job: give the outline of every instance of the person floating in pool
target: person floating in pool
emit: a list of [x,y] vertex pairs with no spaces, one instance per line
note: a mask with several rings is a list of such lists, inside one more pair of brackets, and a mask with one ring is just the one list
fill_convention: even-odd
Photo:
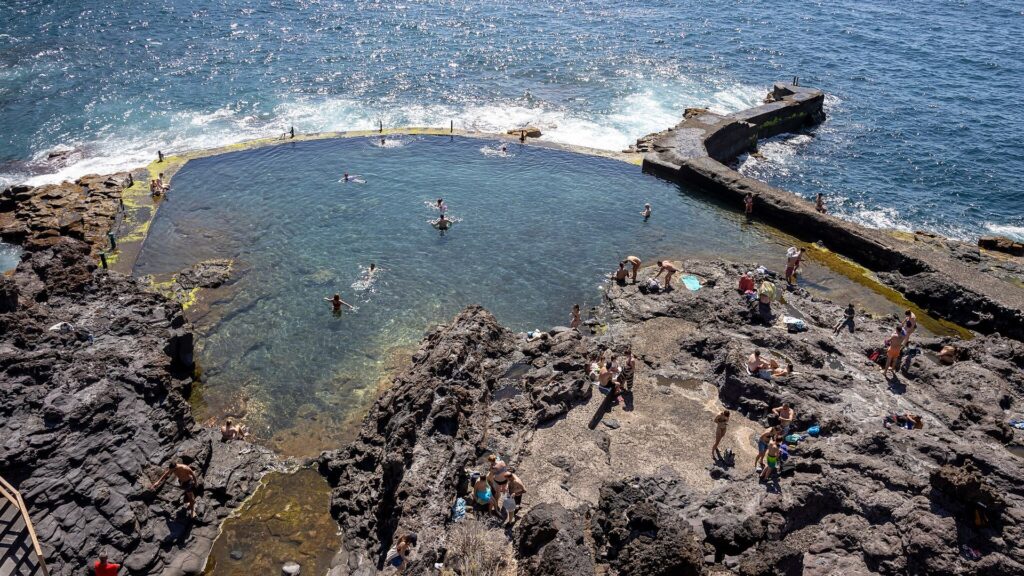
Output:
[[332,298],[326,298],[323,300],[331,302],[333,312],[340,313],[342,305],[346,306],[354,311],[355,307],[341,299],[340,294],[334,294]]
[[651,216],[652,211],[651,209],[651,205],[648,203],[646,203],[642,212],[641,213],[641,214],[646,222]]
[[362,184],[366,182],[357,175],[351,175],[347,172],[344,172],[341,182],[347,183],[351,182],[352,183]]
[[437,201],[436,206],[440,213],[443,215],[446,213],[447,209],[447,205],[444,203],[443,198],[438,198]]

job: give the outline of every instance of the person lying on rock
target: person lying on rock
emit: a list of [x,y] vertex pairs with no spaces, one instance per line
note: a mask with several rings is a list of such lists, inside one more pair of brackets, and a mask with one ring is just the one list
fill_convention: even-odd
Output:
[[838,336],[843,327],[848,327],[850,333],[854,333],[855,329],[855,313],[854,304],[851,302],[845,310],[843,319],[841,320],[834,326],[833,331],[834,336]]
[[388,550],[385,560],[385,566],[396,567],[396,574],[402,573],[411,560],[417,544],[418,536],[414,531],[400,537],[392,547]]
[[910,429],[914,429],[918,430],[924,427],[923,416],[906,412],[903,414],[891,414],[884,419],[884,424],[887,429],[893,424],[909,430]]
[[793,421],[795,420],[796,414],[788,402],[784,402],[782,406],[774,408],[771,412],[779,417],[779,424],[782,429],[782,435],[783,437],[789,434]]
[[225,442],[236,439],[240,440],[244,439],[247,433],[246,427],[240,424],[234,424],[231,419],[226,419],[225,424],[221,427],[222,439]]
[[653,278],[656,280],[664,271],[665,275],[664,288],[667,291],[670,287],[670,282],[674,274],[678,272],[678,269],[671,263],[667,261],[656,261],[659,269]]
[[770,366],[772,370],[772,377],[785,377],[791,375],[793,372],[793,366],[791,362],[787,362],[785,366],[781,367],[775,360],[770,360]]
[[716,425],[716,432],[715,441],[712,448],[712,453],[713,459],[718,453],[718,448],[721,441],[726,434],[730,415],[730,410],[722,410],[719,414],[714,417],[713,421]]
[[159,490],[163,483],[172,475],[177,478],[178,482],[184,493],[187,511],[190,518],[195,518],[195,494],[198,478],[194,471],[188,466],[175,460],[169,462],[168,467],[155,484],[151,485],[151,490],[155,492]]
[[747,367],[750,374],[766,380],[771,380],[771,365],[762,359],[759,350],[755,350],[748,359]]

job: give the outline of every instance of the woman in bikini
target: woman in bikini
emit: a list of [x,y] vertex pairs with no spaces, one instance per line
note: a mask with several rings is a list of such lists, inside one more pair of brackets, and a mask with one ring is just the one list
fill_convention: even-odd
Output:
[[570,329],[577,330],[581,323],[580,310],[579,304],[574,304],[571,313]]
[[729,410],[723,410],[712,420],[716,425],[716,436],[712,451],[713,458],[718,452],[718,447],[721,441],[724,437],[726,433],[730,415]]

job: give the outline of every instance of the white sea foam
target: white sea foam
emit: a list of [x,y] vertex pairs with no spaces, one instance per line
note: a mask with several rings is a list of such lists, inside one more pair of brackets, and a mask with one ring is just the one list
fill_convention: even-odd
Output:
[[999,224],[990,222],[986,222],[984,225],[985,229],[995,234],[1008,237],[1015,240],[1024,242],[1024,226],[1003,224]]

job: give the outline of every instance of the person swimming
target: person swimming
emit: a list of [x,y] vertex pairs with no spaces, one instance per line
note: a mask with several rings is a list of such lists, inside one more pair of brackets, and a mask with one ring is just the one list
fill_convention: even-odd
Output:
[[641,213],[645,221],[650,218],[652,213],[651,206],[648,202],[644,205],[644,209]]
[[324,298],[325,301],[331,302],[333,312],[340,312],[342,305],[346,306],[353,310],[356,308],[354,306],[342,300],[339,294],[335,294],[330,298]]
[[341,180],[339,181],[346,183],[350,182],[354,183],[361,184],[365,183],[365,180],[358,175],[352,174],[347,173],[349,172],[344,172]]
[[447,230],[451,225],[452,221],[448,219],[443,212],[438,219],[432,223],[433,225],[440,230]]
[[437,200],[436,207],[443,216],[446,213],[447,209],[447,205],[444,203],[443,198],[438,198]]

